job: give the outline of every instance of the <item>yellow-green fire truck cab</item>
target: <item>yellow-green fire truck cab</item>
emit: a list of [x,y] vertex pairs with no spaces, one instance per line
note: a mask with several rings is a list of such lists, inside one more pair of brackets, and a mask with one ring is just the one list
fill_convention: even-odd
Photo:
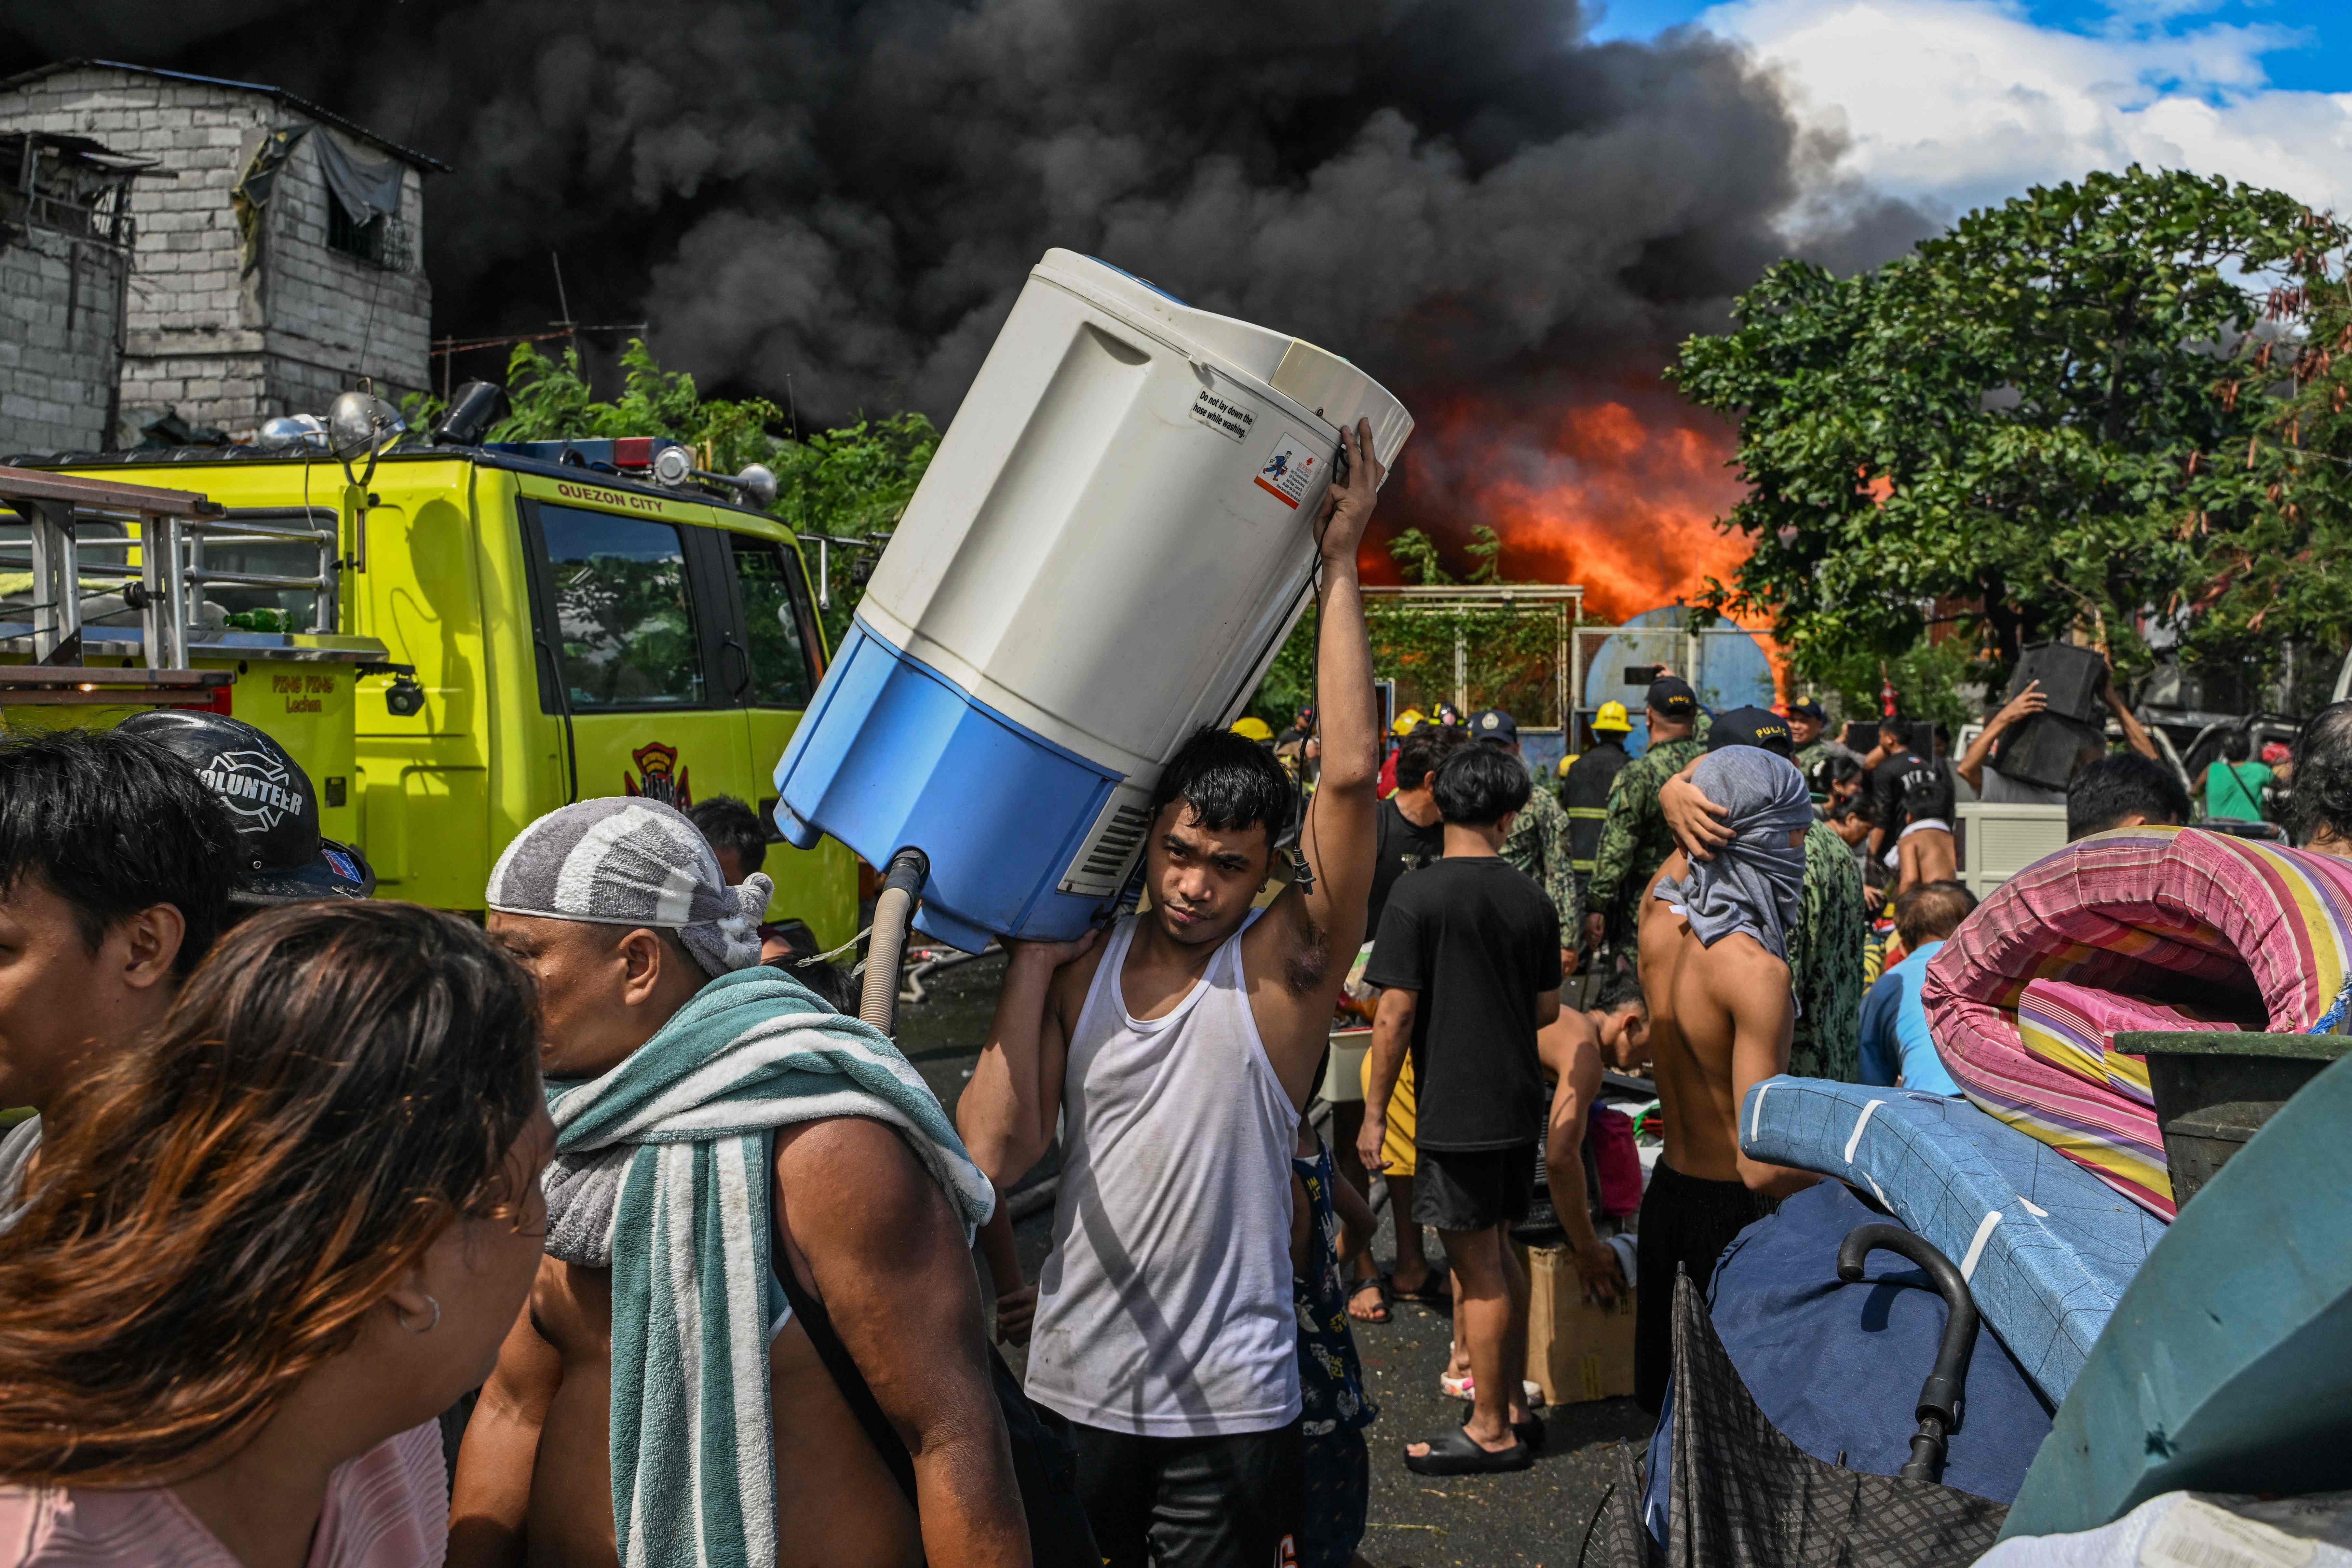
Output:
[[[494,858],[529,821],[575,798],[644,794],[684,806],[722,793],[742,799],[770,821],[772,770],[815,689],[826,653],[804,566],[791,531],[770,518],[700,489],[658,486],[646,468],[654,443],[639,439],[391,450],[357,489],[325,453],[175,450],[165,462],[129,454],[65,469],[82,477],[197,492],[225,510],[223,524],[296,521],[334,534],[324,567],[317,543],[241,533],[204,548],[187,662],[236,674],[214,704],[273,733],[314,774],[325,833],[360,845],[384,896],[477,911]],[[772,841],[763,868],[777,884],[769,919],[801,921],[827,948],[855,934],[857,898],[856,858],[832,839],[807,852]],[[330,633],[315,590],[283,584],[305,573],[332,570],[337,587]],[[331,711],[347,701],[352,721],[341,757]],[[279,581],[240,585],[238,574]]]

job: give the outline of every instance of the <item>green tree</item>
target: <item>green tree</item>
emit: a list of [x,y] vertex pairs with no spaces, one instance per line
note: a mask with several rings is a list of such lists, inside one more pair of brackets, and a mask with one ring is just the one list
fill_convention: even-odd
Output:
[[1825,657],[1811,679],[1811,689],[1816,696],[1834,692],[1839,698],[1839,713],[1845,719],[1874,719],[1879,714],[1881,684],[1893,684],[1903,712],[1908,717],[1941,721],[1957,728],[1981,715],[1961,695],[1974,672],[1975,649],[1962,638],[1922,639],[1894,656],[1881,658],[1863,649]]
[[[2265,314],[2294,329],[2261,347],[2220,386],[2224,398],[2257,401],[2269,411],[2269,428],[2250,438],[2245,459],[2233,449],[2216,456],[2232,468],[2242,461],[2263,479],[2261,503],[2248,508],[2243,524],[2223,539],[2210,560],[2211,576],[2183,591],[2183,602],[2198,611],[2202,646],[2241,654],[2261,649],[2260,665],[2274,665],[2276,651],[2292,641],[2317,642],[2331,675],[2352,623],[2347,563],[2352,563],[2352,282],[2338,256],[2326,267],[2295,268],[2270,290]],[[2336,238],[2329,230],[2315,230],[2314,242]]]
[[[768,511],[800,532],[861,539],[887,534],[908,505],[938,445],[939,433],[925,416],[911,411],[810,435],[797,441],[777,432],[786,423],[783,411],[767,399],[703,399],[691,374],[664,371],[642,340],[632,340],[622,355],[623,388],[617,399],[596,400],[575,348],[553,359],[528,342],[515,346],[506,372],[510,414],[491,431],[489,439],[508,441],[666,435],[694,447],[699,468],[730,474],[753,462],[776,473],[779,495]],[[839,549],[827,552],[831,607],[823,614],[829,641],[836,647],[847,630],[866,573],[877,552]],[[405,412],[411,427],[422,427],[440,412],[437,399],[412,398]],[[819,559],[813,546],[806,552],[812,574]]]
[[[2180,626],[2190,653],[2273,658],[2278,633],[2339,636],[2352,618],[2352,557],[2311,553],[2314,517],[2344,510],[2344,468],[2303,458],[2281,431],[2273,357],[2347,237],[2344,227],[2274,191],[2133,166],[1982,209],[1878,271],[1841,279],[1806,262],[1780,262],[1736,301],[1733,331],[1686,342],[1670,376],[1691,400],[1741,420],[1738,464],[1752,490],[1725,521],[1755,542],[1731,584],[1709,583],[1708,607],[1768,614],[1801,679],[1850,680],[1854,662],[1907,656],[1935,620],[1958,620],[1992,678],[2001,677],[2023,643],[2082,629],[2128,675],[2150,662],[2144,630],[2153,621]],[[2284,562],[2312,568],[2289,595]],[[2268,646],[2248,646],[2247,628],[2267,625]]]

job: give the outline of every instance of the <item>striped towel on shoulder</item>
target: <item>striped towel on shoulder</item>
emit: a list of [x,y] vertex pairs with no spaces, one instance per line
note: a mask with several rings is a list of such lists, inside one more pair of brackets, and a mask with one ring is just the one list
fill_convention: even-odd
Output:
[[775,969],[748,968],[713,979],[646,1045],[598,1079],[548,1085],[559,1150],[546,1174],[551,1255],[612,1271],[613,1340],[610,1449],[614,1523],[624,1568],[768,1568],[778,1552],[767,1345],[788,1314],[772,1272],[770,1173],[775,1129],[839,1116],[869,1116],[897,1129],[954,1204],[968,1230],[992,1214],[994,1194],[922,1079],[878,1029],[837,1013]]

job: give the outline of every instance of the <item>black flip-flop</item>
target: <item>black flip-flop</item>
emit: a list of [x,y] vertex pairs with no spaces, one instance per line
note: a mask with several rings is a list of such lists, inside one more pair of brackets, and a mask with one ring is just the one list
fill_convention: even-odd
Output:
[[[1391,1321],[1391,1304],[1392,1285],[1389,1275],[1381,1273],[1370,1278],[1355,1281],[1349,1286],[1344,1308],[1350,1321],[1370,1324],[1386,1324]],[[1377,1292],[1376,1315],[1360,1315],[1353,1310],[1353,1303],[1367,1288]]]
[[1416,1475],[1444,1476],[1507,1473],[1526,1469],[1532,1464],[1532,1454],[1526,1442],[1516,1438],[1511,1447],[1498,1452],[1487,1450],[1470,1437],[1465,1429],[1455,1428],[1428,1441],[1429,1453],[1418,1457],[1408,1452],[1404,1457],[1405,1467]]
[[1423,1286],[1408,1290],[1396,1285],[1391,1275],[1391,1292],[1393,1300],[1418,1304],[1435,1311],[1450,1313],[1453,1307],[1451,1293],[1444,1277],[1433,1268],[1425,1275]]
[[1540,1453],[1545,1446],[1547,1436],[1546,1423],[1540,1417],[1531,1414],[1527,1420],[1512,1424],[1512,1430],[1525,1447],[1532,1454]]

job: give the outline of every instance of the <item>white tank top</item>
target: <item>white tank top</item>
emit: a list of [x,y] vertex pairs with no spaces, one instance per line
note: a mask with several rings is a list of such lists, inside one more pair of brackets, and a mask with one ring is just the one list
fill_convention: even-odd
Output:
[[1043,1269],[1026,1379],[1029,1395],[1076,1423],[1136,1436],[1206,1436],[1277,1429],[1301,1414],[1290,1258],[1291,1156],[1298,1116],[1265,1052],[1249,1006],[1238,931],[1213,953],[1203,978],[1162,1018],[1139,1021],[1126,1010],[1119,979],[1139,916],[1119,921],[1095,973],[1070,1043],[1063,1093],[1063,1154],[1051,1252]]

